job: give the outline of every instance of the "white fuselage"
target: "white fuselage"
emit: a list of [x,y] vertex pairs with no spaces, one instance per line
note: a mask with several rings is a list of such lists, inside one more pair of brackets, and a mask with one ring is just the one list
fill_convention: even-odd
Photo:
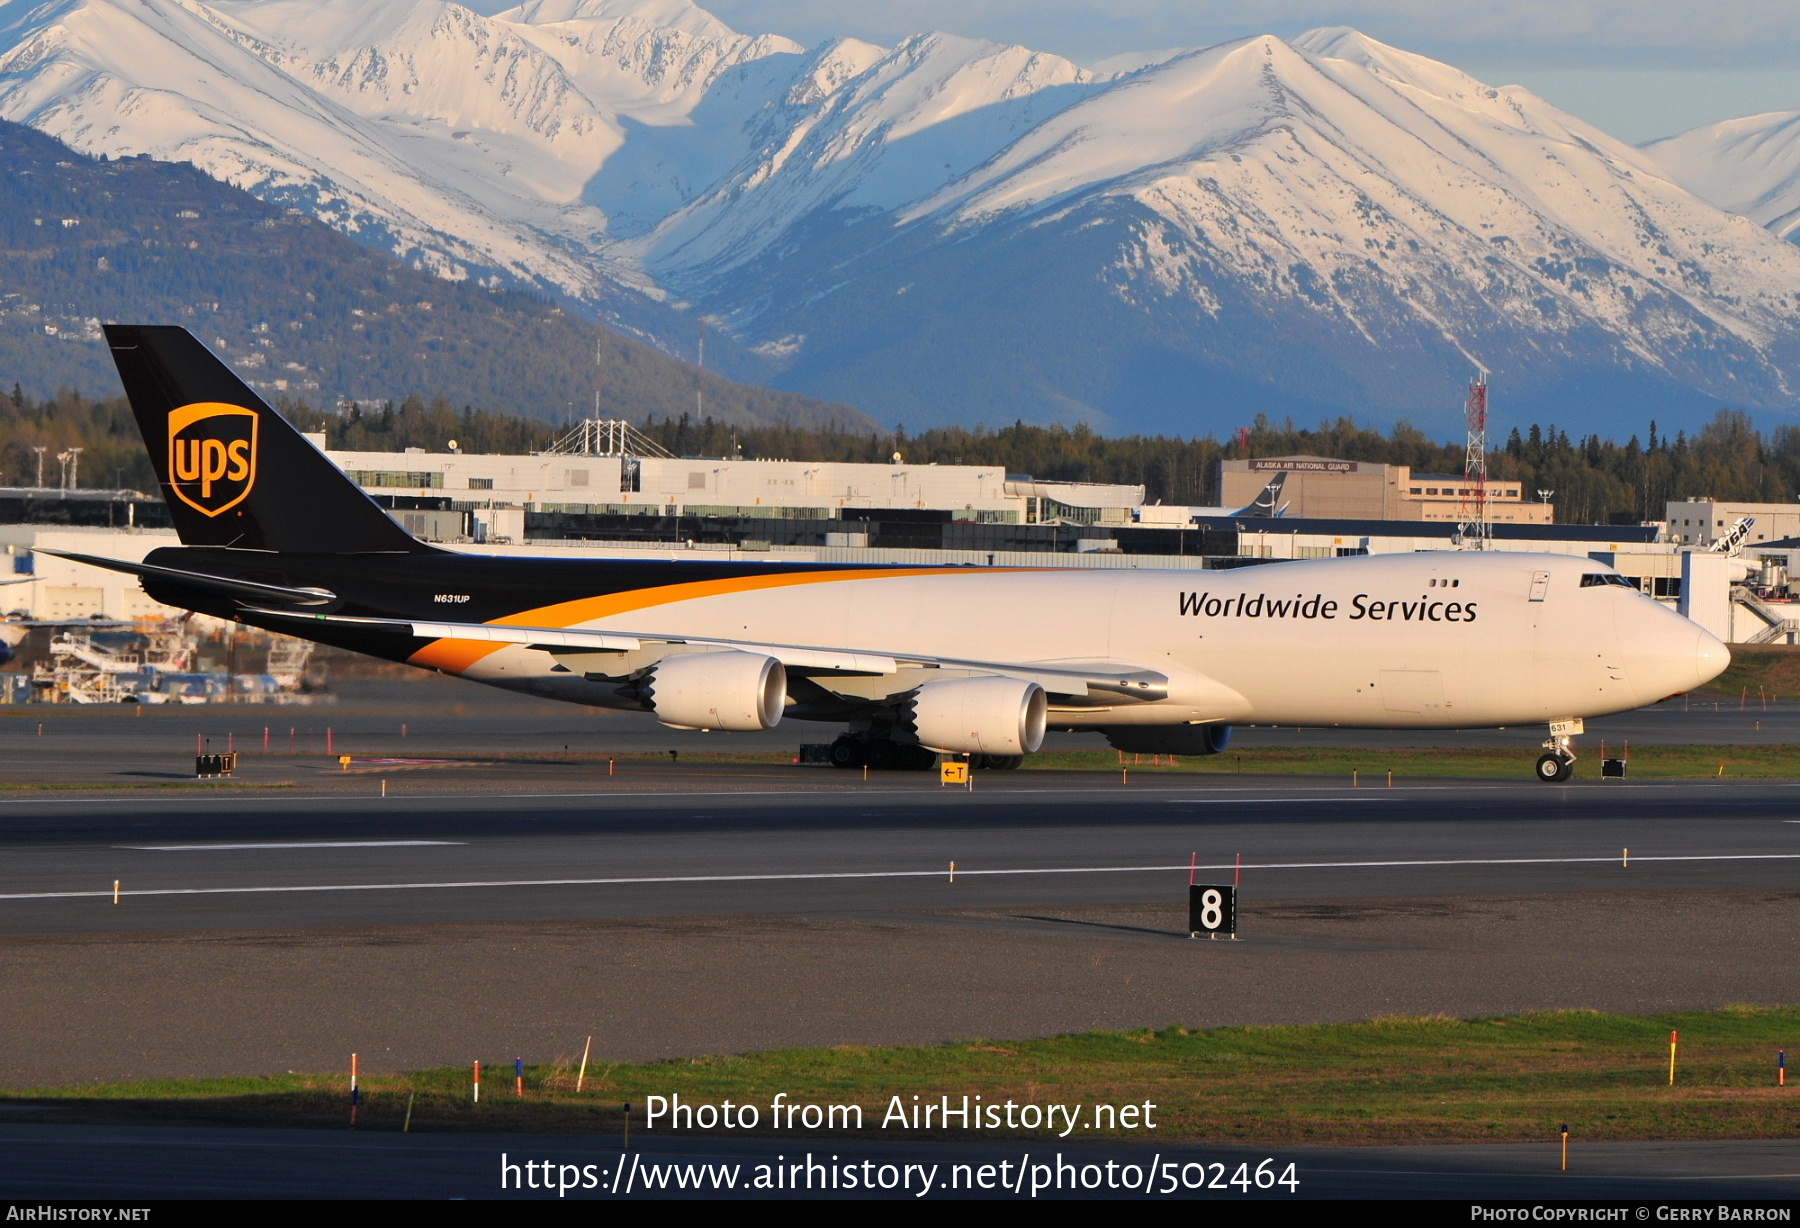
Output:
[[[942,569],[848,572],[802,582],[782,576],[694,595],[685,584],[640,591],[626,609],[563,625],[636,633],[676,634],[877,652],[1044,665],[1104,662],[1164,673],[1170,680],[1166,699],[1056,706],[1053,727],[1230,723],[1411,727],[1473,727],[1556,721],[1633,709],[1699,686],[1730,662],[1726,646],[1693,622],[1626,587],[1588,582],[1611,569],[1584,558],[1497,552],[1438,552],[1284,563],[1215,571]],[[500,647],[455,670],[475,680],[586,703],[611,704],[615,689],[554,668],[547,654],[522,646]],[[928,672],[902,669],[897,677],[820,680],[840,693],[876,698],[918,686]]]

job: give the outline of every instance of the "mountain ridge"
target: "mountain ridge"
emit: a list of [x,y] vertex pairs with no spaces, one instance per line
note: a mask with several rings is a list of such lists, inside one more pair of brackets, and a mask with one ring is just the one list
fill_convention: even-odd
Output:
[[1800,110],[1763,113],[1711,124],[1643,145],[1643,150],[1674,179],[1699,197],[1729,212],[1742,214],[1784,239],[1800,243]]
[[597,373],[606,417],[672,418],[693,411],[698,383],[710,415],[740,425],[801,425],[873,432],[875,425],[854,410],[783,392],[731,383],[522,293],[443,281],[354,242],[315,220],[271,205],[187,167],[141,159],[91,160],[31,128],[0,123],[0,337],[0,384],[19,383],[41,396],[66,386],[97,394],[118,385],[98,328],[103,319],[181,324],[190,328],[268,398],[305,398],[328,407],[344,399],[375,405],[416,393],[552,421],[591,415]]
[[1498,403],[1545,417],[1581,404],[1614,432],[1656,416],[1695,422],[1724,403],[1780,415],[1800,411],[1800,252],[1682,187],[1660,162],[1532,96],[1339,27],[1140,57],[1098,70],[1026,48],[929,33],[886,47],[843,38],[809,50],[777,36],[741,34],[686,0],[536,0],[488,18],[446,0],[0,0],[0,112],[97,152],[158,152],[306,212],[445,278],[528,286],[682,354],[705,316],[732,370],[913,422],[1085,419],[1117,429],[1211,430],[1264,409],[1451,420],[1470,370],[1492,370]]

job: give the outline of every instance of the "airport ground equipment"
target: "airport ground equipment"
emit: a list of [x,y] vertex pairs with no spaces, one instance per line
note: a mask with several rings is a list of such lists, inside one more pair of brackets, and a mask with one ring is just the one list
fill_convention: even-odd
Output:
[[131,563],[84,556],[78,561],[135,575],[154,601],[530,694],[593,706],[654,711],[665,723],[690,728],[765,728],[787,718],[847,726],[831,755],[842,766],[935,762],[936,753],[979,755],[988,767],[1009,766],[1036,749],[1045,730],[1100,730],[1117,746],[1144,734],[1149,753],[1217,753],[1231,724],[1421,729],[1551,725],[1542,777],[1564,780],[1582,718],[1632,709],[1705,683],[1729,663],[1723,643],[1589,558],[1474,551],[1327,558],[1221,571],[866,565],[791,561],[570,559],[466,554],[418,541],[184,328],[107,325],[106,336],[182,544]]
[[308,665],[315,647],[313,642],[287,635],[280,635],[273,638],[268,650],[265,671],[285,693],[297,693],[302,689]]
[[234,638],[227,648],[267,646],[265,673],[191,672],[205,639],[201,629],[182,619],[94,620],[77,623],[16,624],[22,632],[40,628],[49,631],[48,658],[34,662],[29,682],[35,698],[41,701],[86,704],[133,702],[145,704],[225,701],[264,703],[308,702],[314,696],[304,693],[306,668],[315,647],[311,641],[239,627],[223,633]]
[[[197,650],[197,632],[177,621],[145,622],[50,626],[49,659],[34,664],[32,687],[41,696],[52,701],[85,704],[118,702],[156,690],[162,679],[184,671]],[[131,641],[131,645],[101,642],[104,633]]]
[[59,701],[80,704],[115,703],[123,699],[125,691],[120,682],[120,675],[139,673],[143,667],[142,659],[137,653],[117,652],[95,643],[91,636],[74,633],[65,633],[52,636],[49,661],[39,661],[34,668],[34,688]]

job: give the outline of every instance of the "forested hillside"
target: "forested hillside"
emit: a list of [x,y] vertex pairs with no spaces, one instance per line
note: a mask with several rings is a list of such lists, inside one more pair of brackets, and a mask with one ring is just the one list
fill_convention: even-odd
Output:
[[[1105,438],[1085,427],[940,428],[918,434],[860,434],[837,429],[751,428],[681,416],[646,421],[644,431],[674,454],[885,463],[898,451],[909,464],[983,464],[1053,480],[1143,483],[1152,502],[1202,505],[1216,501],[1216,462],[1245,454],[1236,441],[1142,436]],[[1745,414],[1724,410],[1694,436],[1663,437],[1654,425],[1622,444],[1592,436],[1577,440],[1555,426],[1514,430],[1489,459],[1493,477],[1521,480],[1527,495],[1548,488],[1564,523],[1628,523],[1661,518],[1665,500],[1696,495],[1747,501],[1794,501],[1800,491],[1800,428],[1785,426],[1763,435]],[[154,478],[123,397],[96,400],[68,392],[38,401],[18,389],[0,396],[0,485],[32,482],[35,445],[47,447],[45,476],[53,485],[59,478],[55,453],[79,445],[81,485],[154,489]],[[557,431],[542,421],[415,398],[327,413],[302,400],[279,399],[281,411],[302,430],[325,430],[333,449],[388,451],[416,447],[441,451],[451,438],[470,453],[524,453],[547,446]],[[1249,430],[1249,456],[1305,454],[1410,465],[1418,472],[1460,472],[1464,457],[1461,442],[1435,442],[1405,423],[1384,435],[1344,419],[1308,430],[1262,418]]]
[[[1745,501],[1793,501],[1800,490],[1800,427],[1782,426],[1765,435],[1740,411],[1721,411],[1692,439],[1682,432],[1669,439],[1652,423],[1623,443],[1592,435],[1576,438],[1553,425],[1513,429],[1490,455],[1491,476],[1521,481],[1528,497],[1540,489],[1553,491],[1560,521],[1583,523],[1625,523],[1661,518],[1665,500],[1698,495]],[[735,442],[745,456],[882,461],[898,450],[908,462],[995,464],[1045,479],[1146,484],[1148,499],[1177,504],[1207,504],[1216,501],[1216,462],[1246,455],[1235,441],[1157,436],[1102,437],[1086,427],[1043,427],[1020,424],[994,431],[958,427],[876,436],[774,429],[742,431],[720,423],[700,424],[680,418],[650,424],[647,432],[677,454],[729,454]],[[1385,435],[1345,418],[1310,429],[1259,417],[1248,433],[1248,456],[1259,457],[1301,454],[1408,465],[1418,472],[1461,473],[1464,460],[1463,441],[1436,442],[1404,422]]]
[[[0,485],[33,485],[37,479],[35,447],[44,447],[43,480],[53,487],[63,480],[58,454],[79,446],[77,481],[82,488],[121,487],[154,493],[157,482],[131,413],[123,396],[95,400],[66,389],[53,398],[34,399],[16,385],[9,394],[0,393]],[[364,410],[359,404],[341,412],[323,412],[302,401],[277,398],[279,409],[301,430],[327,432],[329,447],[368,451],[402,450],[413,445],[441,450],[451,438],[470,453],[522,454],[545,447],[558,434],[556,427],[537,419],[453,406],[441,397],[429,403],[416,396]]]
[[26,127],[0,122],[0,389],[17,382],[35,398],[69,387],[104,396],[118,386],[98,328],[106,320],[181,324],[191,329],[267,396],[306,396],[313,404],[380,403],[414,394],[553,422],[592,413],[598,373],[602,415],[635,420],[693,409],[698,378],[708,414],[739,425],[793,424],[874,429],[855,409],[719,378],[526,294],[441,280],[352,241],[307,216],[264,203],[187,166],[139,159],[92,160]]

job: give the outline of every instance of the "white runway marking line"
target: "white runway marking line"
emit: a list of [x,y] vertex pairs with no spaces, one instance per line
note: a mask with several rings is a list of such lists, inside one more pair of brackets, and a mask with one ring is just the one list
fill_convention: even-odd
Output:
[[[419,802],[544,800],[725,798],[741,800],[769,797],[913,798],[922,797],[969,797],[963,790],[901,789],[836,790],[822,786],[808,789],[700,791],[662,791],[651,789],[623,789],[608,792],[488,794],[466,792],[453,794],[409,794],[383,799],[387,808]],[[166,794],[67,798],[0,798],[0,807],[25,805],[164,804],[186,807],[201,802],[288,804],[336,803],[342,805],[367,805],[374,799],[368,795],[291,795],[248,798],[240,794],[171,797]],[[1399,795],[1451,792],[1460,794],[1529,792],[1543,797],[1543,786],[1530,780],[1510,783],[1431,785],[1368,786],[1353,792],[1343,785],[1286,786],[1290,789],[1314,788],[1317,792],[1303,797],[1252,799],[1261,801],[1378,800]],[[974,799],[989,800],[1038,795],[1118,797],[1128,792],[1140,795],[1173,792],[1193,787],[1185,782],[1166,784],[1147,782],[1141,785],[1017,789],[995,786],[973,792]],[[1690,791],[1715,784],[1710,778],[1649,783],[1591,782],[1560,787],[1611,793],[1633,790]],[[1754,786],[1768,790],[1796,788],[1794,782],[1757,780]],[[1205,798],[1161,800],[1225,805],[1240,798]],[[1255,786],[1227,786],[1219,792],[1256,792]],[[1725,781],[1726,785],[1743,785],[1744,781]]]
[[[539,887],[558,886],[652,885],[890,879],[944,878],[945,869],[924,870],[625,877],[269,886],[164,888],[120,892],[122,896],[176,896]],[[958,876],[973,877],[1246,870],[1281,870],[1379,868],[1419,868],[1476,866],[1616,864],[1622,859],[1616,855],[1583,857],[1279,863],[1223,863],[1195,866],[1189,864],[991,869],[957,869]],[[1667,863],[1738,861],[1800,860],[1800,853],[1772,854],[1720,854],[1640,856],[1636,861]],[[0,893],[0,901],[55,899],[112,898],[114,891]]]
[[429,840],[368,840],[360,841],[263,842],[251,843],[195,844],[139,846],[113,846],[123,850],[174,852],[198,851],[272,850],[327,848],[371,848],[449,846],[467,845],[469,841]]

